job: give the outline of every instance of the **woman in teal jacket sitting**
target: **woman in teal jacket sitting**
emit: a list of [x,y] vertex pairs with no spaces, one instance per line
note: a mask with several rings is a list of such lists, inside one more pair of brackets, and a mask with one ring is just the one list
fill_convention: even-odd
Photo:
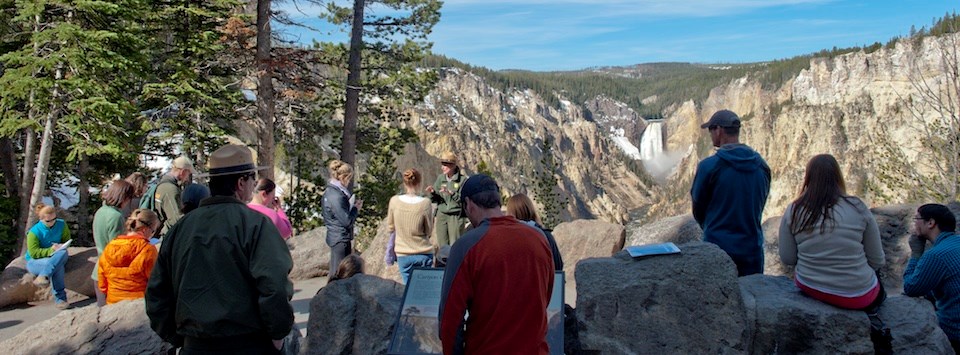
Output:
[[70,233],[64,220],[57,218],[55,208],[41,203],[36,207],[36,213],[40,219],[27,233],[27,252],[25,256],[27,269],[30,273],[36,275],[34,282],[37,286],[44,287],[52,283],[52,292],[55,298],[56,306],[60,309],[66,309],[69,305],[65,291],[65,283],[64,279],[65,267],[68,257],[66,248],[60,249],[60,246],[70,240]]

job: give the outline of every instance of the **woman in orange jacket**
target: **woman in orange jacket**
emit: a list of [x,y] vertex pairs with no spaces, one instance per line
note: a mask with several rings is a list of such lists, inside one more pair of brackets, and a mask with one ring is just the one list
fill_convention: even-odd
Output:
[[157,248],[149,242],[149,238],[161,226],[156,213],[148,209],[138,209],[133,211],[125,223],[127,234],[119,236],[110,242],[104,249],[98,263],[98,287],[106,296],[106,304],[112,304],[123,300],[143,298],[147,283],[158,254]]

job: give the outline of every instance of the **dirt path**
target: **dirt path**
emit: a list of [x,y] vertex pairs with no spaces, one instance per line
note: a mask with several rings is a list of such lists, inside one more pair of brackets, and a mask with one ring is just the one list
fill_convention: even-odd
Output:
[[[52,317],[61,311],[54,306],[53,300],[48,301],[33,302],[0,309],[0,342],[12,338],[29,327]],[[326,284],[326,276],[312,279],[294,282],[294,296],[291,302],[294,309],[295,323],[303,336],[305,336],[309,314],[309,302],[319,289]],[[71,299],[71,307],[96,307],[94,299]]]

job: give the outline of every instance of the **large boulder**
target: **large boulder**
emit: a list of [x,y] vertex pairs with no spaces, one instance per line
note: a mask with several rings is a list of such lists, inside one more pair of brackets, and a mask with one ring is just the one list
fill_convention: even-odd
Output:
[[[552,232],[564,261],[565,281],[569,290],[575,290],[575,272],[576,264],[581,260],[591,258],[612,256],[623,248],[625,242],[626,230],[624,226],[597,220],[575,220],[570,222],[561,223]],[[571,303],[570,299],[575,299],[575,294],[571,293],[565,298]]]
[[389,240],[390,234],[387,229],[387,225],[385,219],[379,226],[375,237],[366,247],[361,256],[364,260],[365,273],[401,283],[401,278],[397,264],[391,265],[386,265],[384,258],[387,244]]
[[359,274],[350,278],[333,282],[322,288],[311,301],[306,341],[301,350],[301,354],[381,354],[386,353],[393,331],[394,323],[399,311],[403,293],[403,286],[398,283],[370,275]]
[[[847,354],[871,354],[875,351],[869,335],[870,324],[865,312],[837,308],[803,295],[789,278],[781,276],[751,275],[738,279],[747,314],[747,321],[752,335],[750,353],[757,354],[779,353],[808,354],[840,353]],[[927,354],[943,354],[952,349],[948,340],[938,325],[932,304],[924,300],[900,296],[890,296],[880,309],[879,316],[891,330],[894,353]]]
[[911,253],[908,243],[908,238],[913,232],[913,222],[912,218],[919,204],[899,204],[897,205],[887,205],[871,209],[880,231],[881,240],[885,254],[886,264],[881,269],[882,281],[889,294],[896,294],[902,292],[902,275]]
[[25,329],[22,333],[0,343],[0,353],[7,354],[164,354],[171,346],[163,342],[150,328],[143,299],[121,302],[101,308],[92,305],[61,312],[49,319]]
[[770,275],[785,276],[792,277],[794,273],[794,266],[788,266],[783,264],[779,255],[779,228],[782,217],[778,216],[769,218],[761,224],[764,235],[764,267],[763,274]]
[[326,227],[320,227],[307,232],[296,234],[286,241],[289,248],[293,261],[293,268],[289,275],[292,280],[303,280],[326,275],[329,271],[330,249],[325,243]]
[[872,354],[874,350],[869,337],[870,324],[864,312],[845,310],[828,305],[803,295],[790,279],[782,276],[751,275],[741,278],[739,282],[751,335],[750,352],[755,354],[786,353],[824,354],[828,353],[843,354]]
[[[28,302],[48,300],[52,299],[51,286],[39,287],[32,283],[35,276],[27,271],[26,261],[22,256],[9,263],[0,277],[0,307]],[[91,277],[92,272],[98,259],[95,247],[68,247],[69,257],[65,266],[65,285],[68,295],[68,299],[72,302],[80,298],[95,297],[95,284]]]
[[890,329],[893,340],[893,349],[895,354],[951,354],[953,350],[949,340],[938,324],[933,304],[925,299],[898,295],[889,297],[884,303],[879,312],[880,317]]
[[731,259],[715,245],[701,242],[681,244],[681,254],[661,255],[632,259],[624,250],[610,258],[583,259],[576,267],[577,297],[576,315],[580,323],[579,338],[584,349],[612,353],[741,353],[747,351],[746,319],[737,281],[736,269]]
[[685,214],[661,219],[642,226],[636,229],[632,235],[627,238],[625,245],[629,246],[660,243],[667,242],[672,242],[678,245],[693,241],[697,241],[702,239],[702,230],[697,223],[691,214]]

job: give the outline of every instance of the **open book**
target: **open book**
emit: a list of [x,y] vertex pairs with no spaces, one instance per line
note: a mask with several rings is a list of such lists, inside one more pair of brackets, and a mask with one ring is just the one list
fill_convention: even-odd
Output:
[[71,244],[72,243],[72,239],[71,239],[66,242],[60,245],[55,251],[55,252],[58,251],[68,248]]
[[668,242],[664,243],[634,246],[630,246],[626,248],[631,257],[636,257],[652,255],[659,255],[680,253],[680,249],[672,242]]

